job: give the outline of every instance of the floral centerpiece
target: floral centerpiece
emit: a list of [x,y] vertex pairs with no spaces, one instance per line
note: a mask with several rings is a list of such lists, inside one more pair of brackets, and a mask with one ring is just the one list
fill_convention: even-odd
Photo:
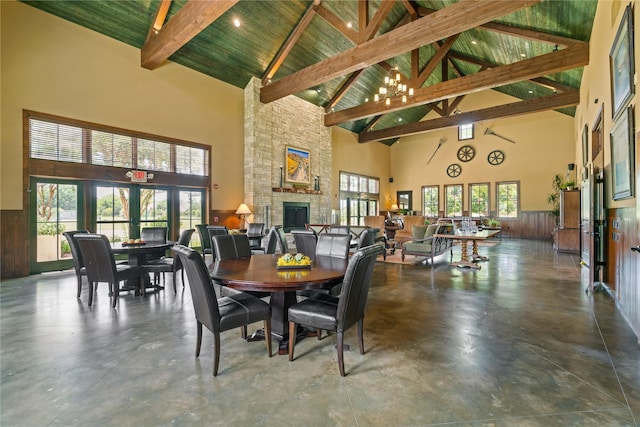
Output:
[[287,253],[278,258],[277,263],[277,268],[285,269],[288,268],[310,268],[312,263],[310,258],[304,254],[298,253],[294,255]]

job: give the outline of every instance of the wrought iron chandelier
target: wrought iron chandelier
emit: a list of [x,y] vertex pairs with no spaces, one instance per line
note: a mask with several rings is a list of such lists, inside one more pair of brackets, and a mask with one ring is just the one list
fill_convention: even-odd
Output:
[[378,92],[374,96],[374,102],[378,103],[380,102],[384,102],[386,106],[390,106],[393,99],[399,99],[403,104],[407,102],[407,97],[412,97],[414,94],[414,88],[408,88],[406,84],[401,83],[401,75],[399,72],[397,67],[393,67],[384,79],[384,86],[379,87]]

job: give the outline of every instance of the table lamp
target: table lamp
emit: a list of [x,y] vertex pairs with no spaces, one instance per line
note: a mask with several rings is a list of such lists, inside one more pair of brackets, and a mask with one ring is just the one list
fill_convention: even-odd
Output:
[[235,213],[241,215],[240,228],[242,229],[246,229],[245,224],[245,217],[247,214],[251,214],[251,212],[247,205],[243,202],[238,208]]

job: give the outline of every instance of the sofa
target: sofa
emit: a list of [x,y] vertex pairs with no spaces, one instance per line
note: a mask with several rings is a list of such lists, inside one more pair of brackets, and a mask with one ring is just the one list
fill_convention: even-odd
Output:
[[410,240],[402,242],[402,248],[401,257],[403,262],[406,255],[411,255],[431,258],[432,266],[435,257],[449,251],[452,258],[453,239],[444,237],[435,237],[436,234],[454,234],[453,224],[444,222],[427,225],[413,225]]
[[427,218],[424,216],[416,216],[406,215],[402,217],[403,227],[395,232],[395,241],[398,243],[402,243],[409,240],[413,239],[412,227],[415,225],[422,226],[426,227],[425,222]]

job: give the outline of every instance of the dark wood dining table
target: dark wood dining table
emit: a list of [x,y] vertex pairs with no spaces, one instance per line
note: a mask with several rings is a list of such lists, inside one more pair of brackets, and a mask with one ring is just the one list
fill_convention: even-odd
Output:
[[[147,241],[142,244],[133,244],[113,243],[111,250],[113,254],[126,254],[128,257],[128,264],[134,266],[144,265],[147,259],[147,255],[166,251],[177,243],[174,241]],[[139,279],[129,279],[123,288],[124,290],[135,289],[140,289],[137,280]],[[145,276],[145,288],[159,287],[161,286],[152,286],[151,282],[148,276]]]
[[271,292],[270,304],[272,311],[272,334],[280,343],[280,354],[286,353],[286,348],[288,341],[288,308],[297,302],[296,292],[302,290],[316,289],[328,285],[337,285],[343,281],[349,260],[323,256],[317,257],[310,268],[281,270],[277,268],[277,259],[282,255],[262,254],[255,254],[250,257],[223,260],[214,262],[209,267],[211,277],[222,284],[231,288],[244,291]]

